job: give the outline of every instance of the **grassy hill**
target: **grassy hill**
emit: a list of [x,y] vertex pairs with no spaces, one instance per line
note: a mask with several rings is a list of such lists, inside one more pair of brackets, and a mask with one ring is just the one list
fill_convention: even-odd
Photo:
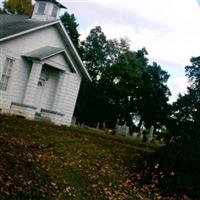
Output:
[[70,128],[63,126],[57,126],[50,124],[26,120],[18,117],[10,116],[0,115],[0,199],[38,199],[74,199],[78,200],[91,199],[99,199],[97,200],[111,199],[115,200],[119,199],[151,199],[150,196],[152,195],[152,199],[156,199],[155,193],[147,194],[145,190],[138,185],[136,180],[139,175],[135,171],[137,162],[142,159],[147,155],[155,151],[158,145],[152,144],[144,144],[138,139],[110,135],[106,133],[93,130],[77,128]]

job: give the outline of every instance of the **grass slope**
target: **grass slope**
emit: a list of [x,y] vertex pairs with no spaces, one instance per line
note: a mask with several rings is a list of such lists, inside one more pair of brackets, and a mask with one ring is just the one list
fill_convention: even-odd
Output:
[[146,199],[144,193],[142,193],[135,180],[136,175],[134,171],[137,162],[145,156],[154,151],[157,147],[152,144],[142,144],[139,140],[116,136],[109,135],[105,133],[91,130],[76,128],[71,128],[27,120],[11,116],[0,115],[0,199],[57,199],[74,199],[78,200],[91,199],[96,199],[100,200],[109,199]]

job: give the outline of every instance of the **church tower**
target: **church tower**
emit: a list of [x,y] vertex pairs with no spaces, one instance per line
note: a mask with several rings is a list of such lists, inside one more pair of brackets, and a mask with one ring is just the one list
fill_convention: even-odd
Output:
[[32,19],[43,21],[45,21],[57,19],[59,18],[60,9],[62,8],[66,8],[65,9],[67,8],[55,0],[34,0],[36,1],[33,12],[32,17]]

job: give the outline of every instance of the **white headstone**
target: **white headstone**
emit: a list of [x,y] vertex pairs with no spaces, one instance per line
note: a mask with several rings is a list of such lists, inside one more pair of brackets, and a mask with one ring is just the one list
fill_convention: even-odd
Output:
[[149,141],[152,141],[153,139],[154,127],[153,124],[150,128],[149,135]]
[[129,127],[125,125],[121,126],[117,126],[116,129],[116,134],[121,135],[127,136],[129,132]]
[[100,125],[100,123],[98,121],[96,128],[97,129],[99,129]]

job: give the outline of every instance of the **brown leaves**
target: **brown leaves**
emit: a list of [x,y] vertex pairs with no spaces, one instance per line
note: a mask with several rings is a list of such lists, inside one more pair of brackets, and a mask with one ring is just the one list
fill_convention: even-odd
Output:
[[[147,152],[143,146],[136,146],[133,142],[129,143],[128,140],[120,142],[122,139],[117,139],[108,135],[104,137],[102,132],[97,134],[81,132],[81,129],[77,132],[65,127],[59,127],[47,124],[38,123],[14,118],[13,122],[9,117],[3,127],[3,129],[0,125],[0,199],[18,199],[54,199],[58,200],[67,199],[82,200],[87,199],[132,200],[139,199],[143,200],[158,199],[167,199],[162,197],[157,188],[158,178],[162,178],[167,175],[159,171],[160,165],[153,166],[153,169],[158,171],[158,174],[153,174],[150,184],[139,184],[142,179],[149,173],[149,163],[144,162],[144,167],[140,172],[136,173],[137,161],[144,156],[143,151]],[[175,171],[170,171],[168,175],[171,173],[171,177],[176,176]],[[186,196],[182,196],[184,200],[188,200]],[[8,134],[1,132],[8,132]]]
[[110,166],[105,166],[100,169],[99,173],[104,176],[111,173],[113,170]]

